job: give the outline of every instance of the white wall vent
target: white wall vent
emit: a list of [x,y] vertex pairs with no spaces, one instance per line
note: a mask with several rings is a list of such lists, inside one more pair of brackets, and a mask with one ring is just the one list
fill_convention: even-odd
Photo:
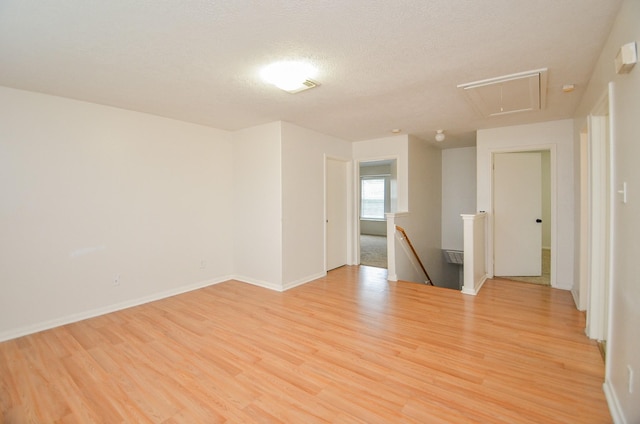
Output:
[[443,255],[447,263],[455,264],[459,264],[459,265],[463,264],[464,260],[464,253],[463,251],[455,250],[443,250]]
[[467,97],[478,113],[485,117],[497,116],[520,112],[534,111],[544,109],[546,102],[547,80],[547,68],[529,71],[493,78],[458,85],[457,87],[463,89]]

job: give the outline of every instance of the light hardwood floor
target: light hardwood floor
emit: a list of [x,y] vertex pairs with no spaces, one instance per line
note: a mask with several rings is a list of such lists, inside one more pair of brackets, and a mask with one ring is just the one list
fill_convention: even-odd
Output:
[[0,343],[0,417],[4,423],[181,423],[281,423],[611,423],[602,389],[603,365],[596,343],[584,337],[584,316],[574,308],[571,293],[537,285],[489,279],[477,297],[466,296],[456,291],[412,283],[386,281],[386,270],[366,267],[343,267],[316,281],[282,293],[231,281],[171,298]]

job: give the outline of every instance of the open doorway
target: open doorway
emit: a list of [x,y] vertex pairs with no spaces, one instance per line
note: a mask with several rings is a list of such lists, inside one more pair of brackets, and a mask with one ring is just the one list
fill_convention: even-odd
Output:
[[493,275],[517,281],[551,286],[553,209],[552,159],[551,150],[495,152],[493,156],[493,173],[492,190],[494,239],[493,250]]
[[388,265],[387,259],[387,230],[385,214],[395,210],[394,199],[396,176],[396,159],[381,160],[360,162],[359,167],[359,220],[360,264],[386,269]]

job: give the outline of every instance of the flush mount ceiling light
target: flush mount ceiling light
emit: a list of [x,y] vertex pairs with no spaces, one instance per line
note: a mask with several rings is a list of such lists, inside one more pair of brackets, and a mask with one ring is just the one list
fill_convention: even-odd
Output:
[[435,137],[436,142],[438,142],[439,143],[444,141],[445,140],[445,136],[444,131],[445,130],[439,129],[436,134]]
[[320,85],[311,79],[317,75],[317,69],[308,63],[292,61],[277,62],[267,66],[261,71],[261,75],[264,80],[289,93],[295,93],[315,87]]

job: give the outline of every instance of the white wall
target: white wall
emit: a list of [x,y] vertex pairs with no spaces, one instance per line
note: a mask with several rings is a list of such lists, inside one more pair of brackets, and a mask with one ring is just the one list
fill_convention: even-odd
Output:
[[[351,143],[346,141],[312,131],[283,121],[282,125],[282,226],[283,288],[286,289],[325,275],[324,261],[325,255],[325,157],[351,160]],[[350,216],[348,220],[348,232],[352,233],[354,217]],[[349,203],[353,203],[353,192],[349,191]],[[352,181],[348,181],[352,187]]]
[[[472,147],[447,149],[442,150],[442,249],[463,250],[463,222],[461,214],[474,214],[476,210],[476,147]],[[461,283],[460,278],[461,266],[447,263],[443,263],[442,286],[454,288],[459,288]]]
[[360,234],[365,235],[386,236],[386,220],[380,220],[360,219]]
[[[409,137],[409,181],[410,213],[408,217],[409,221],[405,228],[417,252],[434,284],[440,286],[445,286],[444,277],[444,262],[441,248],[442,240],[442,151],[417,138]],[[455,284],[456,289],[458,284],[456,279]]]
[[476,147],[467,147],[466,148],[444,149],[442,153],[442,249],[463,250],[463,223],[460,214],[476,214]]
[[282,209],[282,164],[281,125],[279,121],[237,131],[233,135],[233,175],[224,182],[233,187],[233,202],[220,207],[231,207],[233,212],[233,254],[234,272],[236,279],[277,290],[282,290]]
[[292,124],[279,121],[238,131],[233,135],[234,239],[234,266],[235,278],[246,282],[281,291],[325,275],[325,199],[324,195],[325,175],[325,157],[329,157],[351,160],[351,143],[296,126]]
[[[231,144],[228,132],[149,115],[56,97],[0,87],[0,235],[0,340],[14,337],[226,279],[232,272],[230,225],[223,225],[231,221]],[[113,285],[117,274],[120,285]]]
[[[555,287],[570,290],[574,284],[574,271],[573,267],[574,255],[574,181],[573,124],[572,120],[561,120],[536,124],[481,130],[477,134],[477,209],[488,213],[488,256],[491,257],[493,249],[491,203],[491,156],[494,151],[521,150],[541,150],[551,146],[556,152],[556,160],[555,164],[556,178],[555,204],[557,237],[552,242],[552,267],[555,262],[555,269],[552,269],[552,280],[555,272]],[[488,267],[491,276],[493,267]]]
[[[625,181],[628,185],[628,203],[622,203],[620,195],[616,195],[613,208],[613,248],[609,327],[607,346],[607,367],[605,389],[616,422],[633,423],[640,422],[640,338],[637,333],[640,326],[640,285],[637,280],[640,273],[640,244],[638,240],[640,233],[640,198],[639,194],[640,182],[640,137],[640,65],[636,65],[630,74],[615,75],[613,60],[621,45],[634,41],[640,44],[640,2],[636,0],[627,0],[623,4],[611,33],[604,47],[577,113],[576,129],[584,128],[585,119],[605,92],[610,81],[614,83],[614,96],[610,100],[613,111],[611,118],[614,174],[613,189],[618,190]],[[627,365],[635,371],[635,378],[632,395],[628,390]],[[579,146],[579,137],[576,133],[575,146]]]

